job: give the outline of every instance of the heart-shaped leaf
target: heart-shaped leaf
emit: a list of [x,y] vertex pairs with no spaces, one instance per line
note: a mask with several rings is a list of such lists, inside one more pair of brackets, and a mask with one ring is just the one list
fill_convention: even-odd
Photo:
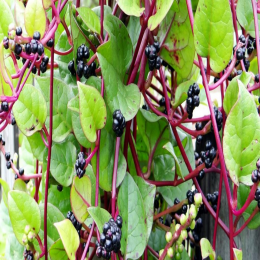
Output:
[[93,12],[90,8],[84,7],[79,7],[81,8],[77,8],[77,12],[78,12],[83,21],[87,26],[90,30],[98,34],[100,34],[100,22],[99,18],[94,11]]
[[65,143],[57,144],[57,143],[52,146],[52,152],[50,170],[52,175],[55,179],[58,182],[63,186],[67,187],[68,186],[72,183],[72,180],[74,172],[74,166],[76,159],[76,147],[70,142],[63,142]]
[[127,174],[124,179],[120,187],[118,197],[118,203],[119,213],[122,217],[123,221],[122,230],[121,247],[121,251],[124,255],[124,259],[138,259],[143,253],[146,246],[147,240],[147,234],[146,213],[143,199],[139,189],[135,182],[130,174]]
[[[58,79],[54,78],[53,85],[53,140],[56,142],[60,142],[64,140],[69,134],[72,130],[71,111],[67,109],[67,104],[74,96],[72,89],[62,81]],[[37,83],[36,87],[40,88],[43,94],[48,105],[47,110],[47,114],[46,127],[49,128],[49,105],[50,99],[49,90],[48,86],[50,85],[50,77],[36,77]]]
[[81,178],[75,176],[73,180],[73,184],[72,184],[70,197],[72,210],[77,220],[82,223],[85,221],[88,216],[88,208],[91,204],[91,182],[89,177],[85,175]]
[[70,260],[75,260],[76,258],[76,252],[80,244],[79,236],[76,230],[70,220],[66,219],[60,222],[54,223],[54,225],[57,229],[58,231],[64,247],[66,251],[67,255]]
[[160,56],[170,65],[171,65],[182,78],[187,78],[190,74],[192,69],[193,63],[193,58],[195,54],[195,50],[192,30],[191,29],[186,2],[185,0],[181,0],[174,2],[167,15],[160,25],[160,29],[158,34],[161,41],[167,36],[161,50]]
[[13,227],[14,233],[18,241],[23,245],[22,240],[24,234],[24,230],[27,225],[29,225],[33,231],[37,234],[39,232],[41,224],[41,219],[39,207],[35,200],[29,195],[27,193],[20,191],[10,191],[8,194],[8,208],[11,221]]
[[41,36],[41,38],[44,36],[46,27],[46,14],[42,4],[42,0],[28,0],[25,11],[24,17],[26,30],[29,36],[32,37],[35,31],[39,32]]
[[110,217],[111,219],[112,217],[109,212],[102,208],[98,207],[89,207],[88,210],[89,213],[91,217],[92,217],[96,224],[101,235],[102,232],[103,234],[103,227],[105,223],[109,221]]
[[[255,34],[254,17],[253,13],[252,2],[249,0],[239,0],[237,3],[236,12],[238,21],[243,28],[253,37],[255,38]],[[258,28],[260,31],[260,14],[258,14]]]
[[156,1],[156,8],[157,10],[155,14],[151,16],[150,17],[148,20],[148,28],[152,31],[159,25],[167,14],[173,2],[173,0],[160,0]]
[[104,24],[104,28],[110,34],[109,40],[98,48],[98,56],[105,84],[105,100],[112,113],[117,109],[120,109],[127,121],[133,118],[136,114],[140,105],[141,95],[139,89],[134,83],[127,86],[124,85],[124,80],[127,70],[130,65],[132,58],[132,43],[126,28],[124,24],[116,17],[112,15],[107,15]]
[[[227,168],[229,171],[229,175],[232,181],[239,187],[239,181],[247,185],[252,185],[251,176],[252,171],[255,169],[255,164],[259,156],[260,142],[260,122],[253,97],[250,95],[241,81],[237,79],[238,83],[238,88],[232,88],[231,91],[233,96],[238,98],[231,109],[228,115],[224,131],[223,148],[224,155]],[[238,95],[235,91],[239,91]],[[230,91],[228,87],[227,92]],[[224,98],[224,104],[226,101]]]
[[[33,156],[40,161],[43,161],[44,150],[47,149],[42,141],[41,136],[39,132],[35,132],[32,136],[27,137],[27,139],[30,145]],[[25,136],[24,138],[26,138]]]
[[101,129],[105,126],[107,114],[106,107],[105,103],[101,95],[96,88],[86,85],[82,83],[78,82],[79,96],[80,114],[80,118],[83,131],[85,135],[90,142],[95,142],[97,137],[97,130]]
[[145,8],[144,7],[140,7],[140,1],[138,0],[117,0],[117,2],[121,10],[126,14],[130,16],[135,16],[140,17],[144,11]]
[[17,124],[22,133],[27,136],[31,136],[36,132],[42,129],[42,127],[45,122],[47,115],[47,108],[45,99],[41,92],[33,86],[29,84],[26,84],[20,94],[18,99],[15,103],[13,107],[13,113]]
[[62,242],[61,239],[58,239],[51,247],[49,250],[49,253],[51,260],[60,260],[65,259],[67,258],[67,254],[65,250]]
[[210,67],[216,72],[221,72],[227,65],[229,61],[232,54],[233,42],[233,27],[232,16],[229,3],[228,1],[218,0],[213,2],[209,0],[200,0],[198,4],[197,10],[195,15],[194,26],[194,37],[195,47],[198,54],[203,57],[210,57]]

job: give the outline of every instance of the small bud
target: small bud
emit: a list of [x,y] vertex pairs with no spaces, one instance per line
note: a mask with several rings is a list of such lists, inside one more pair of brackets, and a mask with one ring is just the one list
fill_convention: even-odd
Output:
[[34,255],[34,259],[37,260],[41,257],[40,256],[39,252],[36,251]]
[[31,231],[30,231],[28,235],[28,239],[31,243],[32,241],[35,237],[35,233]]
[[163,249],[159,251],[159,258],[163,253],[164,249]]
[[180,236],[176,242],[176,243],[178,246],[182,244],[183,240],[181,236]]
[[190,207],[190,209],[189,213],[191,218],[194,219],[196,218],[197,214],[197,210],[194,204],[193,203]]
[[22,240],[22,241],[24,245],[28,244],[28,239],[26,234],[24,234]]
[[177,252],[175,256],[175,258],[176,260],[180,260],[181,258],[181,256],[179,252]]
[[180,223],[182,226],[186,224],[187,218],[188,217],[184,214],[181,214],[180,221]]
[[187,231],[187,230],[185,229],[181,231],[181,236],[184,241],[188,236]]
[[167,253],[168,257],[172,258],[174,254],[174,251],[172,247],[170,247],[169,249],[168,247]]
[[183,244],[181,244],[178,248],[178,252],[181,253],[182,253],[184,248]]
[[180,224],[176,224],[175,227],[175,231],[179,231],[177,230],[181,227]]
[[194,199],[195,204],[198,208],[202,203],[202,195],[200,193],[196,193],[198,194],[195,194]]
[[193,220],[190,225],[190,229],[193,230],[194,229],[196,224],[195,220]]
[[165,237],[167,242],[170,242],[172,238],[172,233],[171,232],[167,232]]
[[31,227],[28,225],[26,225],[24,231],[24,232],[27,236],[31,230]]

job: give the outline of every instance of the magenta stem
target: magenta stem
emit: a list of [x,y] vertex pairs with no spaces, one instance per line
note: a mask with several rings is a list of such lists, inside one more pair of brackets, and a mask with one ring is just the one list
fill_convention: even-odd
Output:
[[112,215],[113,219],[115,217],[116,205],[116,189],[117,175],[118,161],[120,146],[120,137],[117,137],[116,139],[115,152],[114,163],[113,172],[112,189]]
[[91,239],[92,238],[95,225],[95,222],[93,221],[91,229],[88,237],[84,251],[82,255],[81,260],[84,260],[88,250]]

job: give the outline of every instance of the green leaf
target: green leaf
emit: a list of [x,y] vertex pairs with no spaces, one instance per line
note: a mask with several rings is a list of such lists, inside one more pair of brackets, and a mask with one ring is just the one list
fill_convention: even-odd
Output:
[[45,148],[46,148],[42,140],[41,136],[39,132],[35,132],[32,136],[27,137],[27,139],[30,145],[33,156],[40,161],[43,161],[43,157]]
[[238,96],[234,91],[233,95],[238,97],[227,118],[224,134],[223,145],[223,150],[226,164],[231,180],[239,187],[239,181],[247,185],[252,185],[251,176],[252,171],[255,169],[255,163],[259,156],[260,142],[259,144],[260,136],[260,123],[254,100],[240,80],[238,80],[238,88],[239,92]]
[[36,160],[33,156],[30,145],[27,138],[23,138],[22,143],[20,148],[19,146],[19,164],[20,168],[23,168],[25,172],[25,174],[31,174],[35,173],[35,170]]
[[21,132],[27,136],[31,136],[36,132],[42,129],[43,125],[45,122],[47,115],[47,109],[46,102],[43,96],[40,91],[33,86],[28,84],[26,84],[20,94],[18,99],[15,103],[13,107],[13,111],[16,122]]
[[29,36],[32,37],[33,37],[34,32],[37,31],[40,33],[42,39],[43,35],[44,36],[46,25],[46,14],[42,4],[42,1],[36,0],[28,0],[25,11],[24,17],[26,30]]
[[146,246],[147,240],[147,234],[146,215],[144,203],[139,189],[130,174],[127,174],[124,179],[123,183],[120,187],[118,197],[118,204],[119,212],[123,219],[122,231],[121,246],[121,251],[124,255],[124,259],[138,259],[143,253]]
[[152,230],[149,238],[148,245],[156,251],[159,251],[166,246],[167,243],[165,237],[165,231],[157,227],[153,228]]
[[168,32],[168,34],[162,47],[160,55],[167,63],[171,65],[182,78],[187,78],[190,74],[193,64],[193,59],[195,54],[195,50],[192,30],[191,29],[186,2],[185,0],[179,0],[177,6],[177,2],[175,1],[167,15],[165,19],[161,22],[159,34],[160,41],[162,41]]
[[58,239],[51,247],[49,250],[49,253],[51,260],[62,260],[67,258],[67,254],[65,250],[62,242],[61,239]]
[[24,230],[26,225],[30,225],[31,228],[37,235],[40,229],[41,221],[40,211],[38,205],[35,201],[31,196],[24,192],[18,191],[10,191],[8,194],[8,205],[9,213],[11,221],[14,231],[14,233],[19,243],[23,244],[22,239],[24,234]]
[[[239,23],[251,36],[255,38],[255,34],[254,17],[253,13],[252,2],[249,0],[239,0],[236,8],[237,18]],[[258,27],[260,30],[260,16],[259,14],[257,15],[258,19]]]
[[235,260],[242,260],[243,257],[242,250],[236,249],[238,248],[233,248],[233,251],[235,255]]
[[218,0],[213,2],[209,0],[200,0],[197,9],[195,16],[194,25],[194,37],[195,47],[198,54],[203,57],[210,57],[210,66],[213,71],[217,72],[221,72],[227,65],[229,61],[232,54],[233,42],[233,27],[232,16],[229,3],[228,1]]
[[89,177],[85,175],[81,178],[80,178],[76,176],[74,177],[73,182],[71,189],[71,198],[70,196],[72,210],[77,220],[82,223],[85,221],[88,216],[88,212],[87,210],[88,208],[91,204],[91,182]]
[[9,234],[7,237],[6,241],[5,254],[6,259],[19,260],[23,259],[24,258],[23,255],[24,247],[21,245],[19,243],[16,238],[14,234]]
[[52,175],[58,183],[59,183],[63,186],[67,187],[68,186],[72,183],[72,179],[74,174],[74,166],[76,159],[76,147],[70,142],[63,142],[65,143],[57,144],[57,143],[52,146],[52,152],[50,170]]
[[112,217],[109,212],[102,208],[98,207],[89,207],[88,210],[89,213],[91,217],[92,217],[96,224],[101,235],[102,232],[103,234],[103,227],[105,223],[109,221],[110,217],[111,219]]
[[[65,219],[65,218],[58,208],[53,205],[50,203],[48,203],[47,206],[48,217],[47,218],[47,245],[49,249],[53,243],[57,240],[59,239],[59,234],[57,230],[57,229],[54,228],[54,223],[59,222]],[[44,205],[43,203],[38,207],[40,208],[41,220],[41,228],[39,234],[39,235],[43,242],[44,236]],[[40,252],[40,249],[37,241],[36,240],[34,244],[38,251],[39,250]]]
[[[238,205],[237,203],[239,210],[244,205],[249,195],[250,191],[250,187],[240,184],[238,188],[238,194],[237,199]],[[244,213],[243,212],[243,217],[245,221],[249,218],[257,206],[257,201],[253,200],[250,204],[246,209]],[[257,213],[248,224],[247,227],[250,229],[255,229],[259,227],[260,225],[260,213]]]
[[139,89],[134,83],[127,86],[124,85],[124,82],[127,70],[130,65],[132,58],[132,44],[125,25],[116,17],[108,14],[104,22],[104,28],[110,34],[109,40],[98,48],[97,52],[105,84],[105,100],[112,113],[117,109],[120,109],[127,121],[133,118],[136,114],[140,106],[141,96]]
[[63,187],[63,189],[61,192],[57,190],[57,186],[52,185],[49,189],[48,199],[49,203],[53,204],[56,207],[62,212],[64,216],[66,216],[68,211],[72,210],[71,209],[70,202],[70,188],[68,187]]
[[[14,23],[13,15],[10,8],[9,8],[8,4],[4,1],[0,1],[0,42],[2,42],[3,38],[8,35],[8,28],[11,23]],[[2,70],[1,71],[2,73]]]
[[83,21],[87,26],[90,30],[98,34],[100,34],[100,30],[101,30],[100,26],[100,22],[99,18],[94,11],[93,12],[90,8],[84,7],[79,7],[81,8],[77,8],[77,12],[78,12]]
[[27,34],[25,27],[24,17],[25,9],[23,2],[18,0],[15,0],[14,13],[15,18],[16,26],[20,26],[22,28],[23,36],[26,36]]
[[140,1],[138,0],[117,0],[117,2],[121,10],[126,14],[130,16],[134,16],[139,17],[142,15],[145,9],[144,7],[140,7]]
[[137,185],[142,197],[144,205],[145,205],[146,220],[147,230],[147,234],[146,239],[147,237],[147,243],[149,238],[153,224],[154,208],[154,200],[156,192],[156,186],[149,184],[144,180],[140,177],[136,176],[135,175],[134,180],[136,184]]
[[57,229],[61,238],[63,245],[70,260],[75,260],[76,256],[76,252],[80,244],[79,236],[76,230],[70,220],[66,219],[60,222],[54,223],[54,225]]
[[7,208],[8,206],[8,193],[10,190],[9,185],[4,180],[0,178],[0,182],[1,186],[0,187],[2,186],[2,192],[3,190],[2,195],[2,197],[4,202]]
[[101,129],[105,126],[107,114],[106,110],[106,106],[104,101],[101,95],[96,88],[78,82],[79,96],[80,114],[80,118],[83,131],[85,135],[90,142],[95,142],[97,138],[97,130]]
[[216,255],[215,252],[212,247],[210,243],[206,238],[202,238],[200,241],[200,243],[202,258],[204,259],[208,257],[211,259],[209,260],[215,260]]
[[24,191],[22,192],[27,192],[27,188],[26,183],[22,180],[18,178],[19,179],[16,179],[14,183],[13,190]]
[[136,47],[136,45],[140,34],[141,28],[140,22],[140,18],[132,16],[130,16],[129,21],[127,27],[128,32],[132,42],[133,48],[134,50]]
[[[60,142],[64,140],[69,134],[72,130],[71,111],[67,109],[67,105],[70,99],[74,98],[74,95],[71,88],[62,81],[58,79],[54,78],[53,85],[53,140],[56,142]],[[49,105],[50,99],[48,86],[50,85],[50,77],[37,77],[36,78],[38,85],[37,85],[41,90],[47,102],[47,114],[46,127],[49,128]]]
[[239,92],[238,80],[240,80],[246,87],[249,83],[251,78],[251,74],[250,73],[242,72],[242,74],[233,78],[228,87],[225,94],[224,102],[223,106],[226,113],[227,114],[229,114],[230,111],[234,105],[238,98]]
[[171,143],[170,142],[166,143],[163,147],[164,148],[171,154],[175,162],[175,165],[173,169],[172,170],[172,171],[176,170],[177,175],[182,178],[183,178],[179,162],[177,156],[175,154],[174,149]]
[[171,6],[172,6],[173,0],[158,0],[156,3],[156,10],[157,10],[155,14],[149,17],[148,22],[148,28],[152,31],[157,28],[158,25],[160,24],[167,14]]

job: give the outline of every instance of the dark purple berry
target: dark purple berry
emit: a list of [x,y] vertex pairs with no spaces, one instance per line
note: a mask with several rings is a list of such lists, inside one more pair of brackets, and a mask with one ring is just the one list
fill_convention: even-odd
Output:
[[40,40],[41,35],[40,34],[38,31],[35,31],[33,35],[33,39],[36,40]]
[[17,27],[16,30],[16,34],[17,36],[21,36],[22,34],[22,28],[21,27]]
[[10,152],[6,152],[5,155],[6,161],[9,161],[11,157]]
[[5,101],[1,103],[1,110],[6,112],[10,109],[9,108],[8,102]]
[[22,48],[20,44],[16,44],[15,46],[15,50],[14,51],[16,55],[20,55],[22,51]]
[[57,189],[60,193],[63,189],[63,186],[61,185],[57,185]]
[[6,164],[7,169],[10,169],[11,167],[11,162],[9,161],[7,161]]
[[55,40],[51,39],[47,42],[47,46],[51,48],[52,46],[53,48],[54,42],[54,41]]

